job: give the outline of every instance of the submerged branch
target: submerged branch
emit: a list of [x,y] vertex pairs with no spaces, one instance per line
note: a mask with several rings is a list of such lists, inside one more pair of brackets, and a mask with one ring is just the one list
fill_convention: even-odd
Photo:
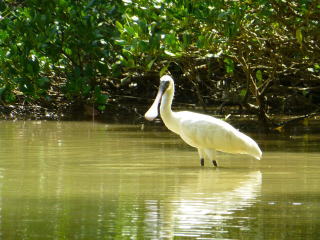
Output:
[[315,116],[320,115],[320,108],[315,111],[311,113],[306,114],[301,116],[295,117],[286,121],[282,122],[277,124],[277,126],[273,128],[275,130],[279,132],[283,132],[286,128],[292,127],[297,125],[296,124],[304,120]]

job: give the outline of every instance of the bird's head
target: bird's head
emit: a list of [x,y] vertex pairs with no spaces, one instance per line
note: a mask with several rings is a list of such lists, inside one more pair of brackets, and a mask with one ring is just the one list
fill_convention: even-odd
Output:
[[158,115],[158,107],[161,101],[162,97],[166,92],[171,91],[173,90],[174,86],[174,82],[171,76],[167,75],[165,75],[160,78],[160,83],[157,95],[152,105],[146,113],[145,116],[146,119],[150,121],[154,120]]
[[171,76],[167,75],[165,75],[161,77],[160,80],[159,90],[162,89],[163,94],[167,91],[172,89],[174,86],[174,82]]

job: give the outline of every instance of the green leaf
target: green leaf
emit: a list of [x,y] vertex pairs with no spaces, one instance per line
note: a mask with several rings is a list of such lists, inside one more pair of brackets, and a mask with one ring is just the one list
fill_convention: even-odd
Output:
[[95,4],[96,0],[91,0],[86,7],[86,9],[90,8]]
[[0,43],[4,42],[9,36],[8,32],[0,29]]
[[117,22],[115,23],[116,25],[117,30],[118,28],[118,31],[123,32],[123,26],[119,21],[115,21]]
[[58,1],[59,7],[63,7],[67,6],[67,4],[66,0],[60,0]]
[[173,57],[174,57],[177,55],[167,50],[166,50],[164,51],[166,55]]
[[198,35],[197,47],[200,48],[204,48],[205,46],[206,39],[204,35],[200,35],[199,37]]
[[0,98],[1,100],[2,96],[6,89],[6,87],[2,88],[0,88]]
[[242,98],[243,97],[246,95],[247,91],[246,89],[242,89],[239,94]]
[[150,61],[147,65],[147,70],[150,71],[156,59],[155,57],[154,59]]
[[188,48],[190,46],[191,40],[191,35],[187,33],[183,34],[183,39],[182,43],[183,43],[182,45],[184,49]]
[[68,56],[72,55],[72,50],[69,48],[64,48],[65,55],[66,53]]
[[300,45],[301,48],[302,46],[303,40],[303,36],[301,28],[298,28],[296,31],[296,37],[297,41]]
[[302,92],[303,96],[307,97],[306,96],[310,93],[309,92],[308,90],[303,90]]
[[106,104],[107,100],[109,99],[109,95],[105,94],[102,93],[101,90],[100,86],[96,86],[94,90],[94,95],[95,101],[98,105],[102,105]]
[[229,58],[225,58],[224,60],[226,69],[226,72],[229,74],[233,74],[234,70],[234,64],[233,60]]
[[43,77],[38,79],[37,80],[37,84],[40,88],[44,88],[44,89],[48,88],[48,85],[50,81],[49,78],[45,77]]
[[28,63],[30,64],[27,64],[27,70],[29,73],[33,73],[33,68],[32,64]]
[[161,77],[166,74],[167,70],[168,70],[169,64],[166,64],[160,71],[159,76],[160,74],[160,78]]
[[263,80],[263,76],[261,70],[257,70],[256,73],[256,78],[260,84]]
[[98,110],[103,111],[107,108],[106,107],[105,105],[98,105]]
[[131,37],[136,35],[135,29],[133,27],[129,26],[125,26],[124,30],[125,28],[125,30]]

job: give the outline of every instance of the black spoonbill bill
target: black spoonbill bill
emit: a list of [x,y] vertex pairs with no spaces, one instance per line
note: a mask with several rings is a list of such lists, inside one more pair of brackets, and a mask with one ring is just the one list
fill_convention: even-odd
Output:
[[199,153],[201,166],[204,166],[204,159],[211,160],[215,167],[217,167],[217,163],[215,159],[215,152],[218,151],[236,154],[247,154],[252,156],[258,160],[260,160],[262,153],[257,143],[253,139],[239,131],[225,121],[207,115],[186,111],[174,112],[171,110],[171,106],[174,95],[174,82],[171,76],[165,75],[160,78],[160,83],[158,92],[153,104],[152,105],[145,115],[146,119],[151,121],[158,116],[158,106],[161,101],[160,110],[160,114],[163,121],[167,128],[177,134],[188,144],[193,147],[197,148]]

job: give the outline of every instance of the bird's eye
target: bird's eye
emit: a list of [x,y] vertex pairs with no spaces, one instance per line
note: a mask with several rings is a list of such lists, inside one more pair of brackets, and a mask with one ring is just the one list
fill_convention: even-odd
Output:
[[170,82],[168,81],[161,81],[160,84],[159,88],[164,92],[167,90],[170,84]]

